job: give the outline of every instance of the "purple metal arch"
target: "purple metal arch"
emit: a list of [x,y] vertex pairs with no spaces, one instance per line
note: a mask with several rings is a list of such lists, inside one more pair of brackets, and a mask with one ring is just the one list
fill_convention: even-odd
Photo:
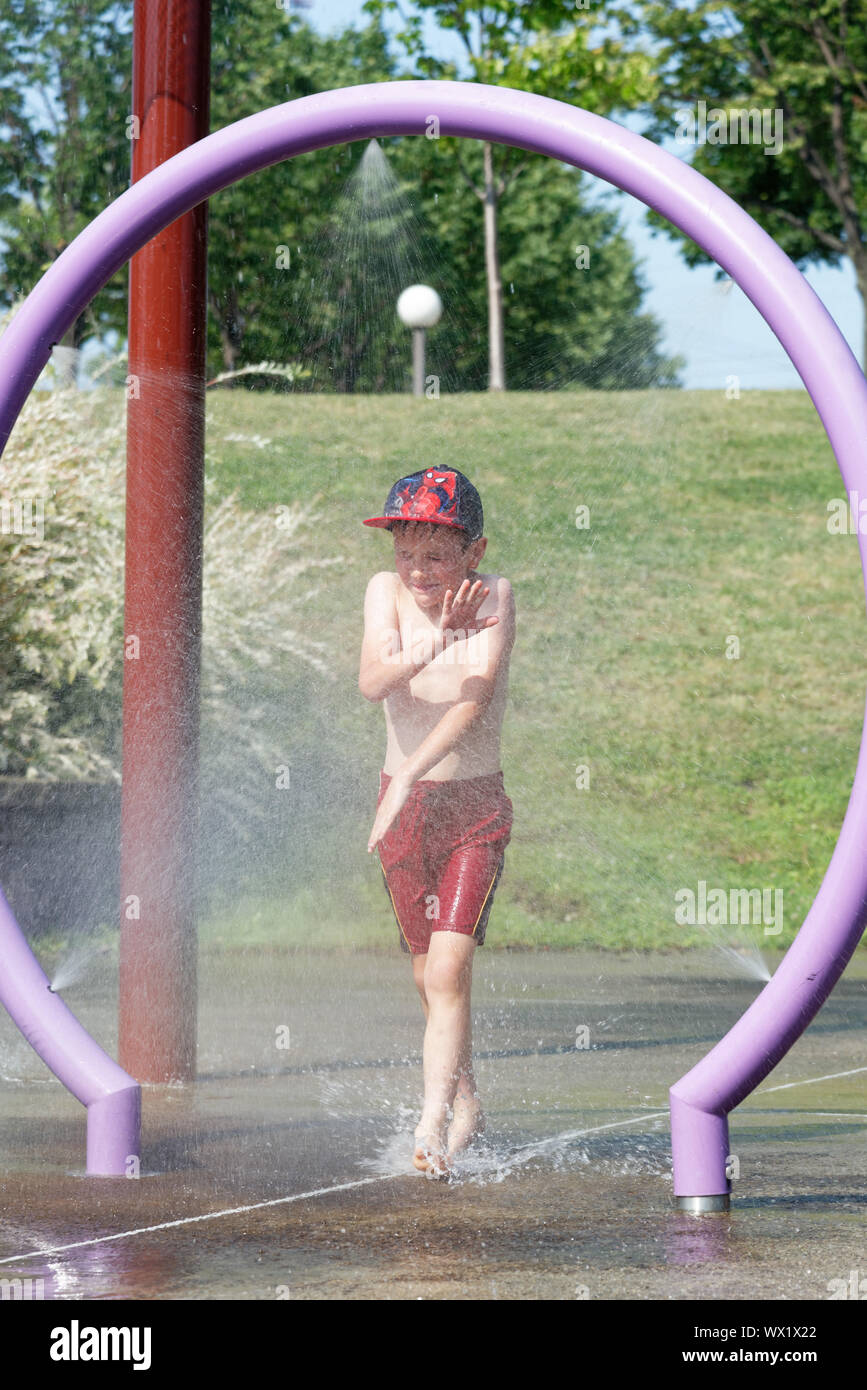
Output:
[[130,1159],[139,1159],[141,1087],[97,1045],[58,995],[51,992],[49,981],[21,932],[4,895],[0,889],[0,999],[30,1045],[87,1110],[87,1173],[95,1175],[125,1175]]
[[[520,91],[465,83],[403,81],[350,88],[303,98],[250,116],[184,150],[130,188],[87,227],[46,272],[0,340],[0,450],[52,348],[102,285],[154,234],[188,209],[246,175],[297,154],[343,142],[392,135],[443,135],[492,140],[537,152],[588,170],[655,208],[697,242],[737,281],[775,332],[799,372],[828,433],[846,488],[867,495],[867,382],[833,320],[791,261],[737,204],[689,166],[618,125],[581,109]],[[675,1192],[681,1199],[728,1193],[725,1163],[728,1147],[727,1114],[764,1078],[816,1014],[853,953],[867,919],[867,741],[863,737],[854,785],[837,846],[813,906],[772,980],[727,1036],[670,1091]],[[867,537],[859,534],[863,570],[867,577]]]

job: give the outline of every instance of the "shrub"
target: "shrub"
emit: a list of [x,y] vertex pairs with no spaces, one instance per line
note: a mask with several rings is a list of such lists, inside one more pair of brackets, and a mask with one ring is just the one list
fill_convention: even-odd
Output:
[[[35,779],[120,779],[120,721],[123,655],[125,470],[125,394],[111,388],[83,392],[34,390],[16,425],[2,460],[0,488],[5,524],[0,543],[0,772]],[[319,572],[342,561],[316,555],[315,503],[288,505],[267,513],[241,510],[235,494],[219,501],[206,457],[201,708],[203,744],[219,751],[231,746],[232,772],[222,779],[227,800],[243,821],[244,777],[256,782],[261,800],[261,767],[271,776],[287,749],[272,747],[268,722],[260,719],[263,701],[287,704],[286,677],[332,679],[324,648],[305,631],[305,605],[315,596]],[[20,520],[36,523],[42,507],[41,535],[20,533]],[[245,693],[253,689],[257,700],[251,704]]]

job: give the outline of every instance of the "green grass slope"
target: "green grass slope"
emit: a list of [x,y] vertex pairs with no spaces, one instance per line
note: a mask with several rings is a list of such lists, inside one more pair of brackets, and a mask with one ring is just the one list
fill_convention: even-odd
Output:
[[[396,477],[425,466],[457,466],[477,484],[486,507],[487,569],[509,576],[516,593],[518,626],[502,752],[506,786],[516,808],[513,836],[489,931],[490,945],[672,948],[707,941],[701,930],[675,922],[675,892],[704,880],[710,887],[783,891],[783,933],[752,929],[752,939],[775,947],[790,942],[819,887],[839,831],[854,774],[864,703],[865,613],[856,538],[829,534],[827,503],[844,491],[825,433],[805,392],[747,392],[737,401],[706,392],[506,394],[439,398],[267,395],[235,390],[208,394],[208,448],[220,493],[237,490],[244,506],[265,509],[320,493],[322,553],[343,555],[319,597],[319,638],[329,643],[336,680],[321,692],[330,734],[321,756],[342,766],[358,794],[338,806],[311,846],[304,879],[266,884],[213,912],[203,930],[207,941],[396,948],[397,936],[375,861],[365,853],[384,741],[382,710],[362,700],[356,686],[363,592],[370,573],[391,565],[391,538],[359,523],[379,508]],[[576,507],[589,507],[589,527],[576,527]],[[589,768],[589,786],[576,787],[577,766]]]

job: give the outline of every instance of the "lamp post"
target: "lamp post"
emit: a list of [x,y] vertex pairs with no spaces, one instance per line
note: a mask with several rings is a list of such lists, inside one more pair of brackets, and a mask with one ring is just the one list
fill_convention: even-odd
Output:
[[397,303],[397,312],[402,322],[413,331],[413,392],[415,396],[423,396],[425,391],[425,369],[426,329],[436,324],[442,316],[443,306],[439,294],[431,287],[418,284],[409,287],[402,292]]

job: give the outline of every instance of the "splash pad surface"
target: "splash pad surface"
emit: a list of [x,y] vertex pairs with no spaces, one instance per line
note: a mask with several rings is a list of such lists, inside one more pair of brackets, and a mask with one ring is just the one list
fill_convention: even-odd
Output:
[[[666,1093],[669,1076],[730,1025],[761,985],[728,977],[713,952],[698,952],[686,962],[663,954],[617,957],[591,951],[533,952],[481,951],[475,967],[474,1012],[479,1081],[488,1104],[490,1146],[448,1188],[428,1182],[410,1168],[413,1107],[418,1103],[420,1011],[409,989],[404,961],[379,954],[301,956],[280,984],[279,998],[293,1021],[292,1046],[284,1055],[266,1050],[255,1019],[275,1014],[275,960],[206,953],[202,960],[201,1077],[195,1088],[145,1088],[143,1103],[152,1177],[82,1181],[79,1108],[44,1072],[6,1018],[0,1024],[6,1074],[0,1085],[3,1111],[0,1276],[40,1278],[49,1299],[275,1299],[283,1286],[291,1299],[828,1299],[827,1284],[862,1263],[865,1010],[867,963],[858,956],[820,1017],[738,1114],[737,1139],[743,1198],[734,1182],[734,1216],[700,1220],[673,1210]],[[113,988],[107,983],[74,996],[86,1024],[108,1039],[114,1026]],[[578,1017],[591,1027],[591,1048],[575,1050]],[[353,1000],[334,1024],[325,1020],[334,997]],[[57,1137],[47,1164],[42,1146],[47,1121]]]

